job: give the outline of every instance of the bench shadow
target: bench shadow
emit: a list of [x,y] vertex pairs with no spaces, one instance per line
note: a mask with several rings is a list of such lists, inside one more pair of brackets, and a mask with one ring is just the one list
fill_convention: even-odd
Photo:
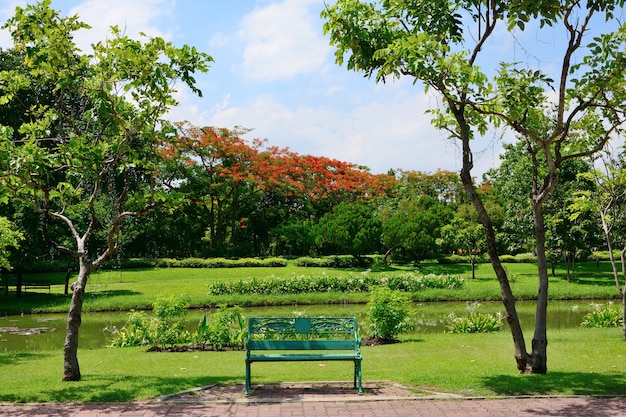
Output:
[[624,395],[626,391],[626,374],[622,373],[606,374],[583,372],[549,372],[544,375],[493,375],[482,378],[482,386],[500,395],[508,396],[531,395],[551,395],[570,391],[573,395],[602,396]]

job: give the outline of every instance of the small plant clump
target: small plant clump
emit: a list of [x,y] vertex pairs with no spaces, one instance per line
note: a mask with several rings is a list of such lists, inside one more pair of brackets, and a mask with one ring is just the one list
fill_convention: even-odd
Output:
[[149,316],[144,312],[131,311],[125,325],[120,330],[114,327],[109,329],[114,337],[109,347],[149,346],[149,350],[155,350],[192,345],[199,346],[205,350],[221,350],[225,348],[240,349],[244,347],[247,332],[245,321],[239,306],[231,307],[222,306],[210,315],[204,315],[195,332],[189,332],[186,328],[186,315],[189,304],[187,297],[171,296],[157,299],[153,304],[154,316]]
[[477,312],[477,308],[481,305],[478,303],[472,303],[467,305],[467,314],[463,317],[458,317],[452,313],[448,317],[448,322],[446,326],[446,331],[450,333],[480,333],[495,332],[501,330],[503,326],[503,316],[501,312],[495,314],[483,313]]
[[603,304],[593,303],[592,305],[594,309],[590,312],[583,316],[583,321],[580,326],[591,328],[603,328],[618,327],[622,325],[623,321],[621,307],[612,303]]
[[370,302],[369,300],[367,307],[367,315],[371,328],[371,336],[376,339],[386,342],[395,342],[398,334],[412,330],[413,326],[409,319],[409,313],[407,307],[409,303],[406,295],[397,290],[392,290],[387,287],[377,287],[372,290]]

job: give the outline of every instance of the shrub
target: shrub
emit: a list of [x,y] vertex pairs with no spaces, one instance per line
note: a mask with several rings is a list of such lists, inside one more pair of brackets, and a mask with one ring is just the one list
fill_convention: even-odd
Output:
[[536,257],[531,253],[521,253],[523,254],[511,255],[501,255],[500,258],[501,262],[506,263],[536,263]]
[[220,306],[220,308],[214,311],[210,316],[204,315],[200,323],[197,331],[193,338],[195,343],[206,345],[210,346],[217,350],[227,347],[236,348],[244,348],[247,334],[246,321],[242,314],[241,308],[237,306],[233,307]]
[[160,298],[153,303],[153,318],[142,312],[131,311],[126,323],[122,329],[113,328],[109,329],[113,334],[113,340],[110,346],[115,347],[138,346],[144,345],[164,347],[185,344],[190,341],[190,335],[185,329],[185,319],[189,302],[187,296],[170,296]]
[[229,259],[223,258],[187,258],[180,260],[164,258],[158,260],[156,265],[160,267],[177,268],[225,268],[248,267],[285,267],[287,264],[287,260],[280,258],[268,258],[264,259],[254,258]]
[[210,295],[248,294],[265,295],[296,294],[315,292],[367,292],[378,286],[385,286],[395,290],[407,292],[415,292],[430,288],[460,289],[463,285],[464,279],[457,276],[445,275],[437,276],[433,274],[424,276],[419,274],[409,273],[388,276],[384,274],[375,275],[366,271],[359,274],[352,274],[345,276],[339,276],[324,274],[317,276],[294,276],[287,278],[280,278],[274,277],[263,279],[253,278],[249,280],[245,280],[222,282],[216,282],[209,284],[208,289]]
[[185,320],[189,303],[189,296],[170,295],[166,297],[162,297],[156,300],[153,304],[153,310],[155,317],[156,335],[153,344],[160,346],[171,346],[182,343],[188,340],[189,338],[185,331]]
[[595,327],[599,328],[618,327],[622,325],[622,319],[623,321],[621,306],[615,305],[613,303],[609,303],[606,305],[593,303],[592,305],[594,308],[592,312],[586,314],[583,318],[581,326],[590,328]]
[[482,333],[493,332],[501,330],[503,326],[503,315],[499,312],[495,314],[480,313],[475,310],[481,305],[477,303],[473,303],[467,305],[467,315],[464,317],[458,317],[453,314],[448,315],[448,323],[446,326],[446,330],[451,333]]
[[109,347],[125,347],[147,345],[151,345],[154,339],[154,334],[151,322],[144,312],[138,312],[131,310],[126,323],[120,330],[115,327],[104,329],[110,331],[113,335],[113,339]]
[[397,335],[413,328],[412,324],[408,320],[409,314],[407,310],[408,301],[405,295],[396,290],[392,290],[387,287],[378,287],[372,290],[371,298],[367,305],[367,313],[368,321],[371,326],[371,336],[384,340],[391,341],[395,340]]
[[[301,257],[294,260],[294,265],[302,267],[315,267],[336,268],[343,269],[361,267],[363,266],[351,255],[336,255],[338,256],[315,257]],[[362,258],[367,266],[370,266],[380,261],[378,256],[366,256]]]

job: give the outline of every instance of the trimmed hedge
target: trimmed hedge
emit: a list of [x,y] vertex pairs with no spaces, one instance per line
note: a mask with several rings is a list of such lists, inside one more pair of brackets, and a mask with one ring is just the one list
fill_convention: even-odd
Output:
[[[359,263],[356,258],[350,255],[335,255],[337,256],[314,257],[299,257],[294,260],[294,265],[301,267],[314,267],[337,268],[356,268],[365,266]],[[370,255],[363,257],[366,268],[376,264],[381,264],[385,256],[379,255]]]
[[388,276],[384,274],[376,275],[365,273],[342,276],[323,275],[314,277],[310,276],[294,276],[290,278],[272,278],[243,280],[223,282],[216,282],[207,286],[210,295],[252,294],[261,295],[268,295],[295,294],[321,292],[370,292],[373,288],[382,286],[395,290],[407,292],[415,292],[430,288],[460,289],[463,285],[464,279],[458,276],[444,275],[422,275],[411,273],[401,274]]
[[170,259],[159,259],[156,266],[160,267],[179,268],[224,268],[247,267],[283,267],[287,266],[287,260],[280,258],[269,258],[265,259],[251,258],[234,259],[218,258],[210,258],[206,259],[200,258],[187,258],[182,260]]

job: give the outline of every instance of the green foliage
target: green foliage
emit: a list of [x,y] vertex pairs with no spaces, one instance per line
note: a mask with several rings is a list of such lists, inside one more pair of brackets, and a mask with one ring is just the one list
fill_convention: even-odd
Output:
[[338,255],[336,256],[314,257],[301,257],[294,260],[294,265],[304,267],[315,267],[338,268],[354,268],[362,265],[369,266],[376,263],[376,257],[371,255],[369,256],[362,257],[360,264],[353,256],[347,255]]
[[364,263],[363,259],[366,254],[375,252],[379,249],[382,226],[380,221],[369,207],[362,204],[351,204],[341,203],[334,207],[332,212],[325,214],[320,220],[316,227],[316,244],[323,249],[329,245],[336,248],[342,253],[346,253],[355,257],[360,263]]
[[620,327],[623,322],[623,316],[621,306],[610,303],[606,304],[606,305],[594,303],[593,305],[594,309],[592,312],[586,314],[583,318],[582,327]]
[[9,252],[10,248],[19,248],[19,241],[25,239],[22,233],[14,229],[14,227],[8,219],[0,216],[0,269],[12,269],[8,259],[9,257]]
[[219,350],[225,347],[238,348],[244,348],[247,335],[246,321],[242,313],[242,309],[237,306],[234,307],[220,306],[220,308],[211,313],[209,317],[205,314],[200,323],[197,332],[192,337],[195,343],[210,346],[214,349]]
[[448,317],[448,323],[446,326],[446,330],[451,333],[482,333],[493,332],[501,330],[503,326],[503,315],[499,312],[495,314],[479,313],[481,312],[476,311],[480,305],[479,303],[468,303],[467,310],[467,315],[464,317],[458,317],[452,313]]
[[414,327],[409,320],[409,313],[408,309],[409,301],[406,295],[397,290],[392,290],[387,287],[377,287],[372,289],[370,300],[367,305],[367,317],[371,327],[371,336],[390,341],[395,340],[397,335],[401,333],[412,329]]
[[465,281],[458,276],[446,275],[422,275],[411,273],[389,275],[383,274],[372,274],[366,271],[360,274],[338,275],[325,274],[318,276],[306,276],[274,277],[262,279],[254,278],[247,280],[215,282],[209,285],[209,295],[247,294],[266,295],[336,292],[370,292],[374,287],[384,286],[391,289],[406,292],[415,292],[430,288],[460,289]]
[[536,257],[531,253],[521,253],[523,254],[511,255],[501,255],[499,260],[503,263],[532,263],[532,264],[536,263]]
[[153,317],[148,316],[145,312],[131,311],[123,328],[119,329],[113,327],[108,329],[114,335],[110,347],[124,347],[137,346],[164,347],[183,346],[191,344],[209,345],[213,350],[219,350],[225,347],[238,348],[244,348],[246,333],[246,323],[239,306],[231,307],[222,306],[208,316],[204,315],[195,332],[191,333],[186,330],[186,318],[188,306],[188,296],[170,296],[160,298],[153,303]]
[[206,259],[200,258],[187,258],[182,260],[170,259],[159,259],[157,262],[157,266],[161,267],[178,268],[232,268],[255,267],[285,267],[287,264],[287,260],[280,258],[268,258],[264,259],[252,258],[233,259],[219,258],[210,258]]
[[122,329],[111,328],[114,337],[110,347],[123,347],[145,345],[162,347],[188,343],[190,339],[189,333],[185,331],[185,319],[189,302],[187,296],[171,296],[158,298],[153,304],[154,317],[150,317],[142,312],[131,311],[128,320]]

